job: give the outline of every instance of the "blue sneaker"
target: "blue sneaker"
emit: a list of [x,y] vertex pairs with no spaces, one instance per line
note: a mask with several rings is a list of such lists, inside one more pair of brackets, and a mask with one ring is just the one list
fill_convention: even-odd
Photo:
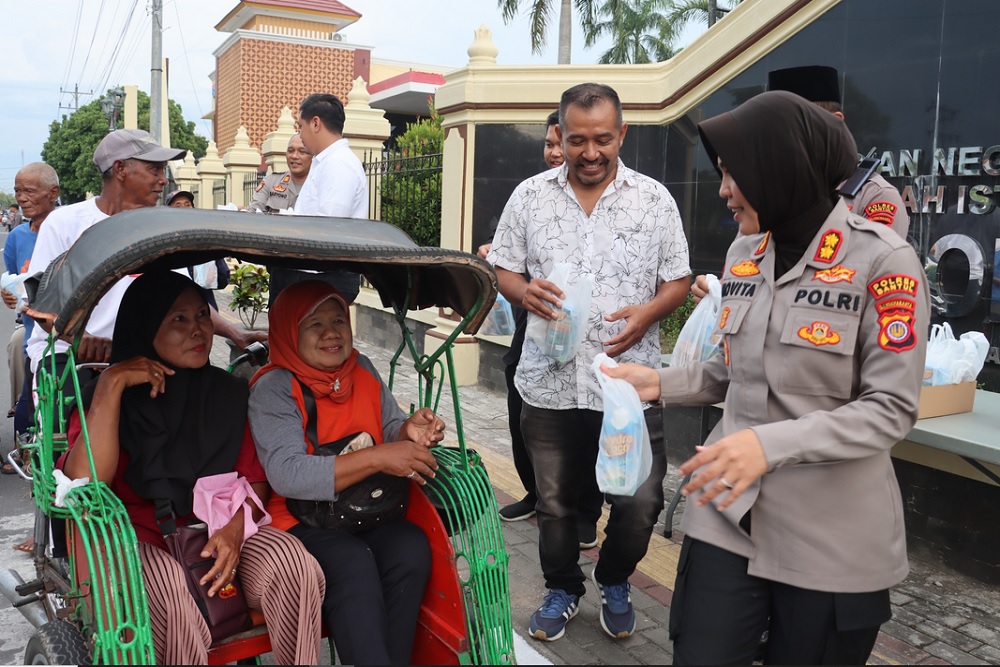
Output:
[[601,585],[594,576],[593,580],[601,596],[601,625],[605,632],[613,638],[620,639],[629,637],[634,631],[636,623],[634,610],[630,597],[630,585],[627,581],[621,584],[609,585]]
[[529,634],[534,638],[546,641],[556,641],[564,635],[566,624],[578,613],[579,596],[570,594],[561,589],[550,589],[546,595],[542,604],[532,615],[529,626]]

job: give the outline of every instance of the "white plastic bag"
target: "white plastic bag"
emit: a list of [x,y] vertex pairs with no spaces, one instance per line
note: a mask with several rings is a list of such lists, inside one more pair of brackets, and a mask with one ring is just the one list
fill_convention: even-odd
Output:
[[706,277],[708,285],[708,293],[697,305],[683,327],[676,341],[670,361],[670,366],[683,367],[708,360],[718,353],[722,335],[718,329],[717,324],[721,302],[721,284],[716,276],[709,273]]
[[218,289],[218,270],[215,260],[193,266],[193,280],[200,286],[205,289]]
[[614,367],[618,364],[604,353],[599,353],[591,364],[603,392],[603,418],[597,462],[595,469],[598,486],[601,492],[632,497],[649,476],[652,462],[651,444],[640,399],[634,387],[627,381],[609,377],[601,370],[601,366]]
[[511,304],[506,300],[502,294],[498,293],[497,298],[483,325],[481,332],[486,335],[492,335],[496,336],[507,335],[513,335],[515,327]]
[[561,363],[565,363],[575,357],[577,349],[586,333],[594,282],[592,276],[573,275],[573,267],[567,263],[556,263],[547,279],[557,285],[565,295],[561,309],[556,309],[557,319],[547,320],[529,312],[526,336],[534,342],[543,354]]
[[989,342],[981,332],[968,332],[956,339],[948,323],[932,325],[926,351],[923,385],[943,385],[974,381],[982,368],[989,350]]

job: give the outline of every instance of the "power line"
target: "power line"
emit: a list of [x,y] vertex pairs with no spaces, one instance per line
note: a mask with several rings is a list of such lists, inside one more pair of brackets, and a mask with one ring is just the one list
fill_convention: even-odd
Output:
[[83,79],[83,75],[86,69],[94,44],[97,34],[106,0],[102,0],[98,10],[97,19],[95,23],[90,44],[78,77],[79,81]]
[[178,32],[182,43],[182,47],[189,80],[191,84],[193,94],[198,111],[198,117],[205,126],[207,134],[211,137],[211,127],[208,121],[202,117],[205,115],[202,107],[193,78],[193,75],[188,56],[188,52],[184,38],[179,11],[177,7],[178,2],[174,2],[175,14],[177,20]]
[[60,88],[60,94],[69,94],[73,96],[74,100],[73,106],[59,104],[59,109],[65,109],[75,111],[79,108],[79,98],[83,95],[93,95],[93,91],[79,91],[79,85],[74,83],[74,90],[70,91]]
[[62,81],[61,87],[68,85],[69,78],[76,47],[82,15],[82,11],[84,3],[80,2],[77,7],[77,11],[72,39],[67,62]]

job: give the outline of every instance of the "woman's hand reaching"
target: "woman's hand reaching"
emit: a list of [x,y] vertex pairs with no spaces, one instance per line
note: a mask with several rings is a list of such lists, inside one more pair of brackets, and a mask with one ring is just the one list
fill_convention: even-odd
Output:
[[445,427],[445,423],[429,408],[424,407],[418,410],[404,422],[399,434],[402,439],[409,440],[428,447],[443,440]]
[[216,556],[215,564],[200,581],[201,586],[211,583],[207,596],[212,597],[220,590],[235,580],[244,531],[244,507],[224,526],[217,531],[207,542],[200,555],[204,558],[210,558],[214,552]]

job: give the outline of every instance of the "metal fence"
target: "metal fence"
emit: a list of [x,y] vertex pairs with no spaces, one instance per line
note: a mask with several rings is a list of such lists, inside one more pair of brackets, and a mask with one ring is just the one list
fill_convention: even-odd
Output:
[[252,200],[258,186],[265,176],[262,174],[246,174],[244,177],[243,187],[244,199],[245,204],[248,205]]
[[405,231],[420,245],[440,245],[440,231],[442,153],[407,157],[385,152],[381,154],[367,153],[364,165],[370,193],[369,217],[396,225]]
[[226,180],[215,180],[212,188],[213,202],[212,209],[217,209],[218,207],[226,204]]

